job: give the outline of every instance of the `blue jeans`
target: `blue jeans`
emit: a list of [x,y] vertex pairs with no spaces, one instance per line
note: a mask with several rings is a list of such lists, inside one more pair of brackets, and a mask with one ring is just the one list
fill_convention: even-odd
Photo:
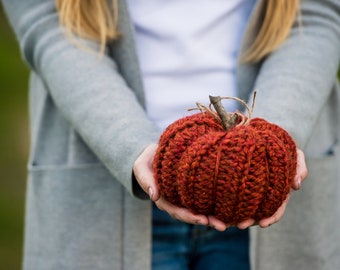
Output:
[[167,213],[160,210],[154,206],[153,209],[153,237],[152,260],[152,270],[228,270],[232,269],[241,270],[250,270],[249,257],[249,234],[248,230],[240,230],[234,227],[228,229],[224,232],[219,232],[213,229],[209,229],[204,226],[192,225],[180,222],[171,218]]

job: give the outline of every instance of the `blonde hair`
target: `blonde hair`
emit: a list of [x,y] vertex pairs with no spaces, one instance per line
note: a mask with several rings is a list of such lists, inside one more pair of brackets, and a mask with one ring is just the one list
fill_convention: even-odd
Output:
[[59,14],[59,20],[61,24],[65,26],[67,31],[66,34],[76,43],[80,45],[74,38],[74,34],[84,38],[100,42],[100,51],[103,52],[108,41],[116,39],[120,36],[117,29],[118,21],[118,0],[111,0],[111,6],[108,0],[55,0],[56,8]]
[[261,24],[257,33],[255,33],[256,37],[252,42],[252,43],[245,51],[241,58],[245,62],[258,62],[279,47],[287,38],[294,23],[296,17],[299,13],[299,0],[266,0],[260,16],[262,17]]
[[[108,42],[116,39],[120,36],[117,29],[118,19],[118,0],[111,0],[112,9],[108,0],[55,0],[57,10],[59,14],[60,23],[66,26],[68,36],[73,37],[75,35],[94,40],[99,42],[101,46],[101,53]],[[257,62],[279,47],[289,34],[299,8],[299,0],[265,0],[264,7],[261,15],[263,19],[255,38],[250,46],[245,51],[241,58],[244,62]]]

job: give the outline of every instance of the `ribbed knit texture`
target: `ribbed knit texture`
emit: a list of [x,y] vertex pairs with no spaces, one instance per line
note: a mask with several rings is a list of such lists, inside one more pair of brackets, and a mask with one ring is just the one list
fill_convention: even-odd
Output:
[[154,172],[160,188],[162,196],[170,202],[176,205],[181,205],[178,195],[177,179],[178,177],[178,169],[179,161],[183,153],[191,143],[201,136],[211,131],[217,131],[223,129],[222,125],[208,113],[204,112],[205,113],[199,113],[179,119],[167,127],[167,128],[160,137],[159,146],[154,161]]
[[154,173],[162,195],[165,199],[178,206],[185,207],[196,213],[215,216],[222,221],[229,224],[234,224],[250,218],[257,220],[273,215],[285,199],[290,190],[291,182],[296,173],[297,155],[295,142],[283,128],[259,118],[252,119],[248,125],[241,125],[225,131],[220,123],[208,113],[204,112],[180,119],[169,125],[160,138],[159,145],[154,161]]

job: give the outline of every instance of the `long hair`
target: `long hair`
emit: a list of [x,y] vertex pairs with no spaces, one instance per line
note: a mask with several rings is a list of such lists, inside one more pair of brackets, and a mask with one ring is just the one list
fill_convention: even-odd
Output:
[[[111,0],[112,6],[110,5],[108,0],[55,0],[57,10],[59,14],[60,23],[65,26],[70,37],[78,36],[94,40],[99,42],[101,46],[101,51],[103,51],[107,43],[118,38],[119,34],[117,29],[118,19],[118,0]],[[263,19],[255,39],[242,56],[241,59],[246,62],[258,62],[279,47],[289,34],[299,8],[299,0],[265,0],[264,9],[262,13]]]
[[119,33],[117,29],[118,21],[118,0],[111,0],[112,4],[111,6],[108,0],[55,0],[56,8],[59,14],[59,20],[62,25],[64,25],[67,31],[66,34],[78,45],[80,45],[74,37],[76,35],[88,39],[100,42],[100,51],[103,52],[107,42],[119,38]]
[[249,46],[241,57],[244,62],[258,62],[279,47],[287,38],[294,23],[296,17],[300,12],[299,6],[300,0],[265,0],[263,9],[260,16],[262,16],[261,24],[254,40],[252,40],[252,44]]

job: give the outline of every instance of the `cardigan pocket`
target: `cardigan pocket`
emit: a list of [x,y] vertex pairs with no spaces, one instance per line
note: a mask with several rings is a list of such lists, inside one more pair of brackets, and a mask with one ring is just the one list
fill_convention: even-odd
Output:
[[304,182],[300,191],[294,192],[292,199],[292,205],[288,204],[288,215],[292,214],[290,221],[292,230],[296,230],[297,239],[297,243],[304,243],[304,249],[298,251],[301,258],[311,258],[310,264],[316,269],[333,269],[337,268],[336,262],[339,262],[338,255],[339,251],[338,244],[340,240],[339,228],[340,204],[339,200],[340,196],[340,168],[339,145],[334,145],[331,151],[326,155],[318,157],[307,158],[307,165],[309,173],[307,178]]
[[101,164],[82,164],[74,166],[30,166],[27,187],[27,200],[26,209],[24,266],[28,269],[104,269],[101,264],[107,262],[121,263],[122,235],[123,235],[122,222],[124,216],[123,209],[124,196],[122,187]]
[[108,172],[104,165],[98,162],[99,163],[92,163],[74,164],[68,165],[70,164],[38,164],[34,162],[29,162],[28,167],[29,174],[32,173],[46,173],[55,171],[61,173],[64,171],[66,172],[70,172],[75,171],[75,172],[80,171],[92,170],[97,171],[106,171]]

